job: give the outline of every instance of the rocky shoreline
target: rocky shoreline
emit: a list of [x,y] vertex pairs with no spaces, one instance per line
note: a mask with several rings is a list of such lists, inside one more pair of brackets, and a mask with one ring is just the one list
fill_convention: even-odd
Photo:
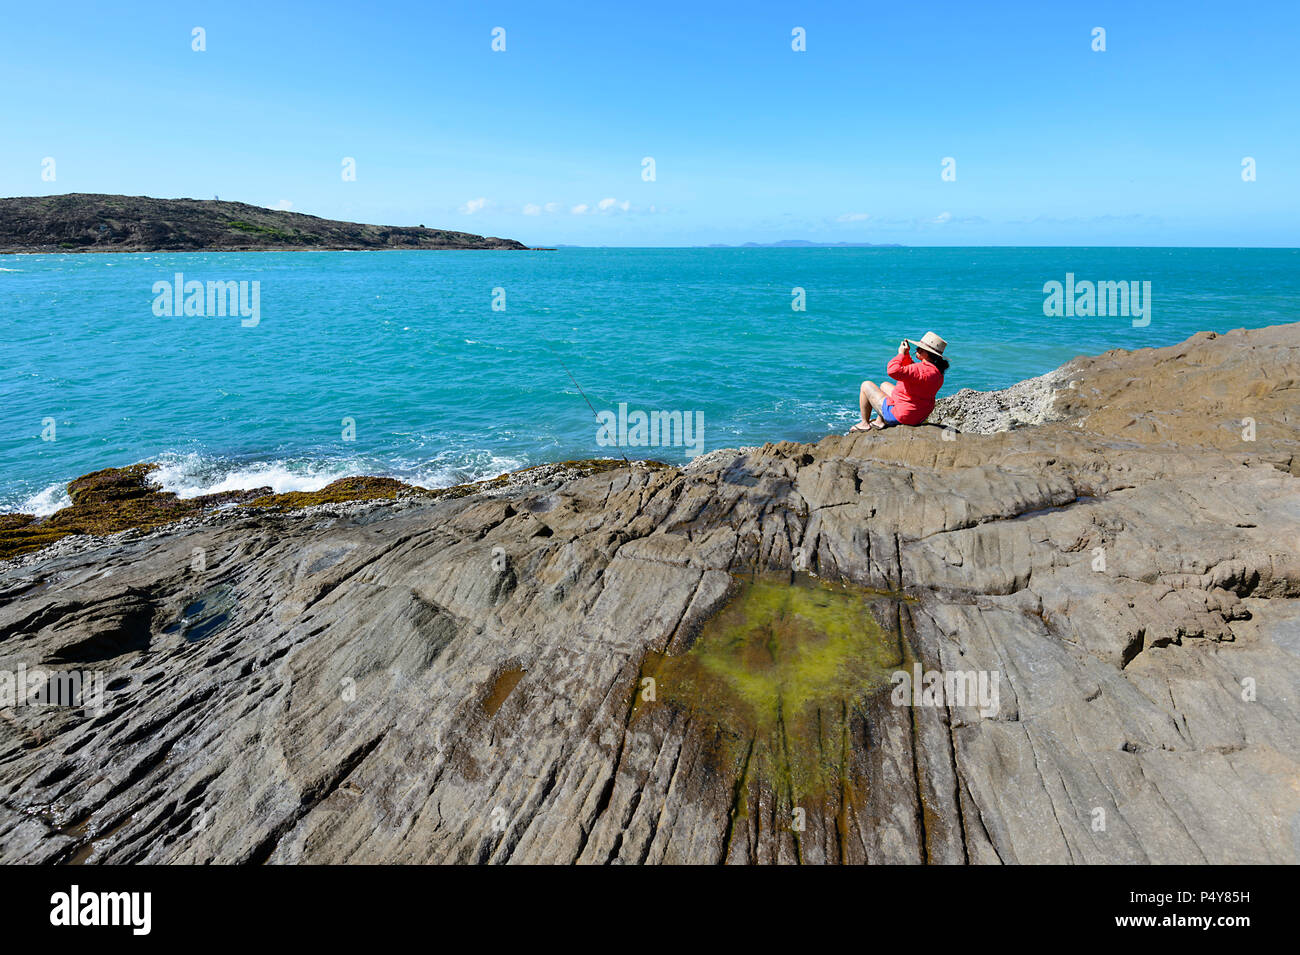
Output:
[[[0,862],[577,862],[1284,863],[1300,861],[1300,493],[1300,324],[1196,336],[1174,347],[1084,358],[1000,393],[958,393],[936,410],[936,426],[710,453],[686,468],[641,465],[553,471],[430,497],[393,490],[394,501],[250,501],[106,539],[74,535],[0,565],[0,676],[39,669],[84,677],[70,706],[0,705]],[[938,675],[939,691],[902,693],[897,674]]]
[[[140,463],[123,468],[109,468],[76,478],[66,486],[72,504],[45,517],[24,513],[0,513],[0,568],[7,561],[22,564],[101,546],[261,512],[310,511],[337,514],[383,505],[399,506],[407,502],[455,498],[472,494],[489,496],[626,465],[620,459],[591,459],[536,465],[485,480],[441,488],[425,488],[385,477],[359,476],[341,478],[316,491],[273,493],[270,486],[182,498],[151,483],[157,464]],[[654,461],[640,463],[642,467],[663,467]]]

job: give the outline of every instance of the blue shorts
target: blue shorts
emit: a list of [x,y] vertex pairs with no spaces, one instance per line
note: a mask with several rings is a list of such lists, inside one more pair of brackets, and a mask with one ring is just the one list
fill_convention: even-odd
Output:
[[886,426],[899,425],[900,423],[894,415],[890,401],[886,398],[880,410],[880,415]]

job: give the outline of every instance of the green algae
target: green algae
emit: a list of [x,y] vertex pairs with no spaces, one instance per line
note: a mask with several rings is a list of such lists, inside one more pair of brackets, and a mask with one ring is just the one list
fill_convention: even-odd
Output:
[[78,478],[66,485],[72,504],[43,519],[28,515],[6,515],[0,522],[0,560],[36,550],[72,535],[107,535],[130,529],[147,530],[205,513],[217,507],[240,502],[256,492],[237,491],[183,499],[150,483],[150,476],[158,467],[154,464],[137,464],[129,467],[104,469]]
[[243,503],[248,506],[274,510],[290,510],[330,503],[343,503],[374,500],[394,500],[401,498],[437,496],[436,492],[410,485],[396,479],[365,476],[340,478],[317,491],[303,492],[290,492],[261,494]]
[[719,771],[738,780],[734,815],[748,815],[748,788],[756,782],[782,795],[791,806],[843,791],[848,787],[851,723],[868,699],[889,685],[889,675],[901,666],[908,652],[895,627],[898,595],[825,583],[806,576],[782,574],[740,579],[726,605],[704,624],[692,647],[682,655],[648,654],[640,675],[655,679],[655,700],[644,703],[639,692],[632,720],[654,705],[682,708],[705,740]]

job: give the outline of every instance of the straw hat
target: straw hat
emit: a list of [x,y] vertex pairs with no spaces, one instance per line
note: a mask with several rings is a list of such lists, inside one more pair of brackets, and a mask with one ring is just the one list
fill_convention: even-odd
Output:
[[942,355],[946,346],[947,342],[942,338],[933,332],[928,332],[919,340],[913,340],[912,344],[916,347],[937,355]]

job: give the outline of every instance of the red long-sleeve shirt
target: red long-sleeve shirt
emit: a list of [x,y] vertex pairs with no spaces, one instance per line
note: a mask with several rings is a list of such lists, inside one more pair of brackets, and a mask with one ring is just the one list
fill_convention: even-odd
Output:
[[937,393],[943,385],[943,372],[927,361],[913,362],[909,353],[903,352],[895,356],[887,365],[887,374],[899,382],[888,399],[895,418],[901,423],[907,425],[918,425],[923,423],[933,410]]

